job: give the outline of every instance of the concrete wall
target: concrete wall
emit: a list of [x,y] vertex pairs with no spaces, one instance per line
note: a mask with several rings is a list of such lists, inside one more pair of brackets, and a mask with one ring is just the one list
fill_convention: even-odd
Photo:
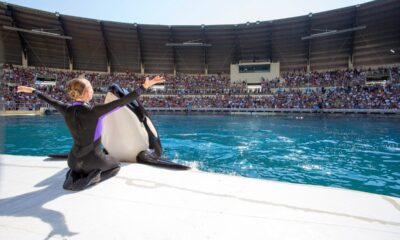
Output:
[[25,115],[40,115],[44,114],[44,112],[40,110],[39,111],[35,110],[30,110],[32,111],[26,110],[9,110],[5,111],[0,111],[0,116],[8,116]]

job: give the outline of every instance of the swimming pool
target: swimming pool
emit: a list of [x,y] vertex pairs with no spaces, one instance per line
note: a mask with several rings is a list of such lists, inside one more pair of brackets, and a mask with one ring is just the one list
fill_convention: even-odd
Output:
[[[166,156],[174,161],[194,165],[200,170],[280,181],[340,187],[400,197],[400,135],[399,118],[358,116],[287,115],[277,116],[233,116],[211,115],[154,115],[153,119],[159,131]],[[4,136],[2,153],[20,155],[43,155],[68,151],[72,141],[61,116],[36,116],[0,117],[4,127]]]

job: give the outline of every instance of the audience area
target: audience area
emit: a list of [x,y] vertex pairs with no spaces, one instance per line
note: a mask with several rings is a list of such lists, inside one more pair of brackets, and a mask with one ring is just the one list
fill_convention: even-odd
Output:
[[[281,77],[276,79],[260,79],[260,83],[256,89],[249,89],[246,82],[231,83],[228,75],[199,75],[187,74],[163,75],[166,79],[165,84],[149,91],[141,97],[145,107],[174,108],[281,108],[306,109],[400,109],[400,67],[389,67],[387,68],[340,70],[323,72],[313,72],[297,71],[281,73]],[[1,94],[2,110],[29,110],[47,107],[45,103],[32,95],[16,93],[16,85],[23,85],[34,86],[45,93],[59,100],[64,101],[68,99],[64,91],[65,86],[67,81],[83,74],[93,85],[95,92],[93,103],[100,103],[104,101],[104,95],[109,85],[115,83],[132,91],[145,81],[146,77],[152,77],[152,75],[143,75],[135,73],[95,73],[58,70],[42,68],[25,68],[5,64],[2,71]],[[34,84],[37,76],[48,77],[56,80],[55,86],[39,86]],[[384,75],[389,76],[389,80],[384,84],[368,84],[367,76]]]

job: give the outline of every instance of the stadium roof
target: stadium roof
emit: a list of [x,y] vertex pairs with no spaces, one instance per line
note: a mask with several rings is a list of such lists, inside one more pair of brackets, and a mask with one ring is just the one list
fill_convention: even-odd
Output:
[[[70,60],[75,70],[107,71],[107,65],[115,72],[128,71],[140,72],[142,65],[146,73],[174,72],[197,73],[204,73],[206,68],[211,73],[229,72],[231,63],[242,61],[260,61],[264,60],[279,61],[282,71],[306,68],[309,63],[311,70],[347,68],[350,56],[354,66],[364,66],[400,63],[400,54],[390,52],[390,49],[400,50],[400,0],[378,0],[359,5],[291,18],[231,25],[212,25],[178,26],[135,24],[105,21],[62,15],[0,2],[0,49],[4,49],[0,55],[0,62],[10,63],[22,65],[22,51],[27,57],[29,65],[69,69]],[[30,30],[35,29],[72,37],[70,40],[4,29],[3,25]],[[325,31],[349,29],[359,26],[367,26],[362,30],[349,32],[318,38],[304,40],[300,38]],[[165,43],[182,43],[185,42],[195,42],[211,44],[211,47],[169,47]]]

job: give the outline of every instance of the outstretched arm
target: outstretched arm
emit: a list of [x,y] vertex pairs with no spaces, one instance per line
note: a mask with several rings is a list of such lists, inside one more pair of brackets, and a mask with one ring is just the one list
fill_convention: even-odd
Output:
[[18,86],[17,92],[19,93],[23,92],[24,93],[33,93],[37,94],[38,97],[54,107],[55,108],[61,113],[63,114],[65,111],[67,106],[66,104],[51,97],[46,95],[40,91],[34,88],[25,86]]
[[156,84],[161,83],[165,81],[164,79],[158,76],[157,76],[150,80],[146,79],[145,83],[134,91],[117,100],[104,104],[99,104],[93,107],[93,111],[95,111],[99,116],[107,113],[115,109],[116,108],[124,106],[136,99],[146,90],[152,86]]

